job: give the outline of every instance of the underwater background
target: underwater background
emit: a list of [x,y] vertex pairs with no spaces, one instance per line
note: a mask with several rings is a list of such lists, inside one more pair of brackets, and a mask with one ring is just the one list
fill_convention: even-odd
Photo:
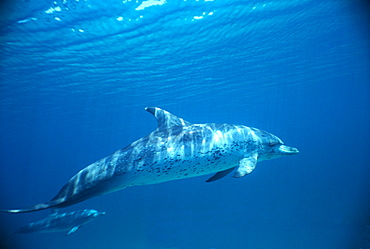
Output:
[[370,249],[370,33],[369,2],[364,0],[250,0],[151,0],[145,1],[99,0],[27,1],[15,0],[1,2],[0,19],[0,209],[17,208],[49,201],[69,179],[81,169],[144,136],[156,129],[157,121],[143,109],[147,106],[160,107],[192,123],[219,123],[240,124],[258,128],[275,134],[287,144],[301,150],[299,155],[259,163],[253,173],[240,179],[229,176],[212,183],[205,182],[210,175],[127,189],[85,201],[60,211],[73,211],[87,208],[107,212],[105,216],[82,227],[73,235],[66,237],[66,232],[45,234],[12,234],[18,227],[46,217],[50,210],[21,214],[0,213],[1,241],[3,248],[40,249],[44,248],[211,249],[247,248]]

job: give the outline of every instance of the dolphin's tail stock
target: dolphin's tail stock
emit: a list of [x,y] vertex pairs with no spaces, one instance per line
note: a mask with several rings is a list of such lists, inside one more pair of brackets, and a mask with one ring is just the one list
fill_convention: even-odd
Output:
[[51,200],[51,201],[27,207],[23,208],[15,209],[4,210],[0,210],[0,212],[15,213],[24,213],[37,211],[44,210],[50,208],[54,208],[60,204],[62,202],[58,201],[55,201]]
[[[23,208],[16,209],[2,210],[0,208],[0,212],[15,213],[24,213],[38,211],[47,209],[52,208],[57,209],[67,207],[83,201],[90,198],[100,195],[105,193],[104,188],[100,189],[96,184],[87,188],[83,183],[81,187],[77,184],[83,181],[79,174],[71,178],[69,182],[63,186],[55,197],[49,201],[31,206]],[[83,170],[80,172],[84,172]],[[88,183],[91,184],[91,182]]]

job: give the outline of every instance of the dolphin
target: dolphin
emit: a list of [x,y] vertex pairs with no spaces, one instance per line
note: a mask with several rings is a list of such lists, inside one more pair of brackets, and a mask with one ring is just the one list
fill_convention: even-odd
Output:
[[17,233],[44,233],[65,231],[69,231],[66,235],[70,235],[74,233],[83,225],[90,222],[103,215],[105,215],[105,212],[99,212],[95,210],[86,209],[82,210],[65,213],[53,213],[41,220],[33,222],[21,227],[14,232]]
[[174,180],[210,174],[215,174],[207,182],[215,181],[225,176],[235,169],[234,177],[239,178],[251,173],[255,169],[257,162],[296,154],[300,152],[295,148],[286,146],[278,137],[262,130],[241,125],[208,123],[204,124],[193,124],[166,111],[156,107],[148,107],[144,109],[154,115],[158,123],[158,128],[148,135],[117,151],[111,155],[95,162],[80,171],[74,176],[69,181],[54,198],[47,202],[19,209],[0,210],[4,212],[15,213],[31,212],[51,208],[63,208],[83,201],[87,199],[133,186],[154,184]]

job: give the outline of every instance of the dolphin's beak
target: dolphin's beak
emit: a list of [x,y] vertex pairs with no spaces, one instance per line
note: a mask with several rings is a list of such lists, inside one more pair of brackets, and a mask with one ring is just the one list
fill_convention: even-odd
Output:
[[298,149],[294,148],[295,147],[291,147],[284,145],[280,145],[279,150],[282,153],[286,155],[292,155],[297,154],[299,153]]
[[98,217],[106,214],[106,212],[97,212],[99,213],[95,213],[94,216],[94,217]]

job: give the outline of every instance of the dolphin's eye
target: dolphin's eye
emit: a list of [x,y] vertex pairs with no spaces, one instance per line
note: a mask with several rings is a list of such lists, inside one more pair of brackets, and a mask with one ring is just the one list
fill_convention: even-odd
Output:
[[277,141],[273,140],[269,140],[269,146],[274,146],[278,144]]

